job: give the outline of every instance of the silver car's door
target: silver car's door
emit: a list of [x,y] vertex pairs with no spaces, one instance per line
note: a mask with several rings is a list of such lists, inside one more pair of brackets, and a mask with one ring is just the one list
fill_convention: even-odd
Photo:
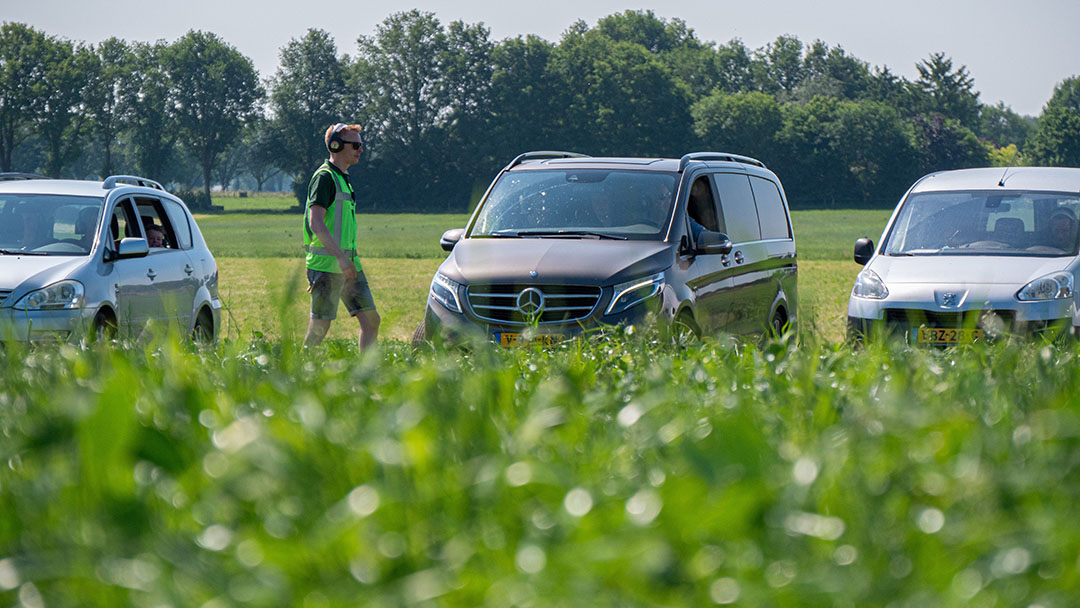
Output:
[[112,286],[118,326],[122,336],[135,337],[140,334],[148,322],[158,314],[146,258],[116,259],[119,243],[124,237],[142,237],[131,200],[125,199],[117,202],[113,208],[108,211],[110,219],[106,234],[103,270]]
[[161,305],[162,319],[181,332],[186,332],[191,328],[194,303],[199,284],[193,263],[184,247],[190,248],[191,240],[186,218],[181,222],[172,220],[177,215],[167,212],[167,204],[176,205],[171,201],[145,197],[137,197],[137,208],[144,231],[151,235],[156,229],[160,236],[160,242],[151,239],[151,248],[147,260],[154,274],[152,281]]

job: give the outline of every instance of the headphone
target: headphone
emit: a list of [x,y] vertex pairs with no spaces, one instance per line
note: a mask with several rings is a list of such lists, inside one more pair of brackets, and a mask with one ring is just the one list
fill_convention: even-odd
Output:
[[343,149],[344,145],[344,141],[340,136],[340,132],[345,129],[347,125],[343,123],[336,123],[333,127],[329,140],[327,142],[327,147],[330,152],[337,153]]

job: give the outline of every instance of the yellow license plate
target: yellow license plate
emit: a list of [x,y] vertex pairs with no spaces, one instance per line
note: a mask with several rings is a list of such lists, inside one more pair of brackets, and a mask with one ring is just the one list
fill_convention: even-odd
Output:
[[985,338],[985,332],[981,329],[932,328],[920,327],[918,330],[917,342],[921,343],[942,344],[949,344],[968,343]]
[[530,344],[539,344],[545,346],[551,346],[557,341],[562,339],[562,336],[557,334],[539,334],[528,336],[520,333],[506,332],[502,332],[497,334],[498,341],[501,346],[520,346]]

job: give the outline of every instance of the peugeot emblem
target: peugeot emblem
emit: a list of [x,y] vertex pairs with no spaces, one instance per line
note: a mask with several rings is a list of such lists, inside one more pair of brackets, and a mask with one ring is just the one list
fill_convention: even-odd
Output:
[[942,297],[942,302],[943,306],[948,307],[955,306],[957,301],[957,294],[954,292],[945,292]]
[[528,273],[531,278],[535,278],[539,275],[538,274],[536,270],[530,270],[529,273]]
[[530,319],[534,318],[540,315],[544,309],[545,301],[543,293],[538,289],[530,287],[521,291],[517,297],[516,302],[517,309],[526,317]]

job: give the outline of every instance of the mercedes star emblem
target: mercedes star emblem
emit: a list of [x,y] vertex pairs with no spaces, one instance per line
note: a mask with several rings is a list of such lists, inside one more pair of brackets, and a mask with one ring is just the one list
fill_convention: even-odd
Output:
[[521,291],[517,297],[516,302],[517,309],[528,318],[532,319],[540,315],[544,309],[545,299],[543,293],[538,289],[530,287]]

